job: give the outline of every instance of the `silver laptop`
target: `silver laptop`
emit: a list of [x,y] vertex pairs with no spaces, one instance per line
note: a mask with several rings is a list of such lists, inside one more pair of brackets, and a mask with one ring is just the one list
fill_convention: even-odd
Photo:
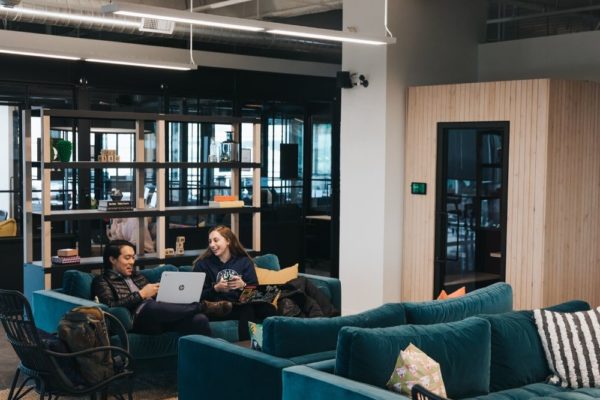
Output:
[[201,296],[206,274],[201,272],[186,272],[166,271],[162,273],[159,290],[157,296],[156,301],[170,303],[187,304],[200,301]]

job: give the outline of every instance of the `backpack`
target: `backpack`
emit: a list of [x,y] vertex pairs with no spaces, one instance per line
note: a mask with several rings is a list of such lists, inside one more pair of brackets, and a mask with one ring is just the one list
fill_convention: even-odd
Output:
[[[105,346],[110,346],[109,336],[103,312],[99,307],[87,307],[81,306],[74,308],[63,316],[58,326],[58,336],[66,345],[71,352],[78,352],[83,350]],[[78,367],[83,379],[89,384],[95,384],[115,374],[112,356],[110,350],[92,352],[75,357]]]

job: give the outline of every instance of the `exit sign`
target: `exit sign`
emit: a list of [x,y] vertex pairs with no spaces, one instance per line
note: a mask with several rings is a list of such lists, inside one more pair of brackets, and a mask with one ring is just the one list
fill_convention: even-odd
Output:
[[420,195],[425,195],[427,186],[426,183],[422,182],[412,182],[411,185],[411,194]]

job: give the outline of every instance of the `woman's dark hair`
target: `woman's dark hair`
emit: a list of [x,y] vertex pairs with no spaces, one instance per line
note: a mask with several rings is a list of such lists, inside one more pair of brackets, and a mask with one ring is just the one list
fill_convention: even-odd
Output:
[[109,257],[118,258],[121,254],[121,248],[125,246],[131,247],[135,253],[136,249],[134,244],[126,240],[114,240],[109,242],[106,246],[104,250],[103,257],[103,268],[106,270],[112,270],[112,264]]
[[[214,227],[209,230],[209,236],[213,231],[217,231],[224,238],[229,242],[229,250],[232,256],[240,257],[244,256],[251,259],[237,237],[229,227],[223,225],[219,225]],[[212,251],[208,247],[205,252],[198,257],[194,262],[195,263],[199,260],[207,258],[213,255]]]

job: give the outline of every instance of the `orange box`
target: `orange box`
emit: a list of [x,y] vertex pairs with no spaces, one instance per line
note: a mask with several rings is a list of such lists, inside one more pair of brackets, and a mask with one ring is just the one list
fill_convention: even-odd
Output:
[[214,201],[217,202],[230,201],[234,201],[238,200],[238,197],[233,195],[215,195],[214,197]]
[[57,255],[60,257],[69,257],[78,256],[78,249],[66,248],[64,249],[58,249],[57,251]]

